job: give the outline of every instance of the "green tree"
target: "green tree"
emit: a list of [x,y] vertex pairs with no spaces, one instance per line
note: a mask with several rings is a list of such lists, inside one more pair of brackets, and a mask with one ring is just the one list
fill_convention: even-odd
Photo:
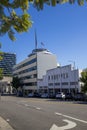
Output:
[[17,90],[20,86],[20,79],[17,77],[13,77],[12,82],[12,87],[16,89]]
[[[32,24],[30,17],[30,16],[27,11],[28,10],[29,2],[28,0],[0,0],[0,36],[2,36],[6,34],[7,33],[10,39],[14,41],[15,40],[14,33],[15,35],[15,31],[19,33],[25,32],[28,31],[29,27],[30,28]],[[20,11],[20,15],[18,14],[18,10]]]
[[81,77],[80,80],[83,84],[81,90],[83,91],[81,92],[87,93],[87,69],[86,69],[81,73]]
[[82,6],[82,4],[83,6],[86,1],[87,3],[87,0],[29,0],[29,1],[33,3],[34,7],[38,9],[39,10],[43,9],[45,3],[46,4],[50,6],[56,6],[57,4],[61,4],[68,3],[73,4],[77,1],[78,5]]
[[[0,80],[4,79],[3,78],[3,70],[4,69],[0,68]],[[3,59],[1,50],[0,53],[0,61]],[[0,47],[1,49],[1,45],[0,43]]]
[[3,78],[3,70],[4,69],[0,68],[0,80],[4,79]]
[[[79,5],[84,5],[85,2],[87,2],[87,0],[0,0],[0,36],[2,36],[6,34],[7,33],[10,39],[14,41],[15,39],[16,41],[15,35],[14,37],[15,32],[21,33],[23,32],[27,32],[30,27],[32,26],[32,22],[29,13],[28,15],[29,4],[32,3],[37,10],[42,10],[44,6],[44,4],[50,5],[52,6],[56,6],[57,4],[61,4],[69,2],[70,4],[74,4],[77,1]],[[20,13],[17,12],[21,11],[20,12]]]

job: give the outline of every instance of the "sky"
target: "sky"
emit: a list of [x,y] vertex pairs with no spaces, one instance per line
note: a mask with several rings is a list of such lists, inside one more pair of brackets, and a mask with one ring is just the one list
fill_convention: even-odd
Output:
[[[13,42],[9,39],[7,35],[4,36],[0,38],[1,43],[2,41],[2,46],[1,50],[5,52],[14,53],[16,53],[17,59],[17,64],[27,58],[28,54],[30,54],[35,47],[35,29],[36,29],[38,45],[38,48],[44,47],[53,53],[56,54],[58,63],[62,65],[62,66],[75,63],[76,68],[82,69],[87,68],[87,23],[87,4],[83,5],[85,6],[80,6],[76,4],[72,5],[68,4],[70,3],[65,3],[67,4],[58,5],[55,7],[53,7],[45,5],[43,10],[41,11],[37,11],[31,4],[28,11],[31,16],[31,19],[33,22],[32,26],[27,33],[17,34],[15,34],[15,35],[17,39],[15,42]],[[44,46],[41,45],[41,42],[44,43]]]

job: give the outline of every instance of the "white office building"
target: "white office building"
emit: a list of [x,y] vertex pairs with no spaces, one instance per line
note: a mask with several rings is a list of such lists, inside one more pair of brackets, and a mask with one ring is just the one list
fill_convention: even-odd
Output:
[[43,76],[42,80],[38,80],[38,84],[39,90],[41,93],[45,93],[56,94],[58,92],[62,92],[66,93],[69,92],[76,93],[74,92],[79,92],[81,91],[81,87],[80,80],[79,80],[81,75],[81,71],[78,69],[73,68],[72,65],[65,65],[67,66],[62,66],[51,69],[47,71],[46,75]]
[[38,91],[38,83],[37,81],[43,78],[43,75],[46,75],[46,71],[50,69],[56,68],[57,66],[57,59],[55,54],[53,54],[49,51],[46,49],[41,48],[37,49],[34,49],[30,55],[29,54],[28,58],[18,64],[14,66],[13,70],[13,74],[14,76],[18,76],[20,78],[22,87],[23,87],[26,92],[27,90],[27,93],[29,93],[33,92]]

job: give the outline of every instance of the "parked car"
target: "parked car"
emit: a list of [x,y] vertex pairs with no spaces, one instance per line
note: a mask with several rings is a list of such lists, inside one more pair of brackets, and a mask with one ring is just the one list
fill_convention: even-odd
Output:
[[55,98],[56,95],[52,93],[50,93],[49,96],[49,98]]
[[41,96],[41,98],[48,98],[49,97],[48,93],[43,93]]
[[56,99],[63,99],[64,101],[65,97],[65,94],[62,92],[58,92],[56,95]]
[[70,93],[66,93],[65,96],[65,100],[73,100],[74,98],[72,94]]
[[23,97],[23,92],[19,91],[17,93],[18,98],[19,97]]
[[86,99],[86,95],[83,93],[76,93],[74,96],[74,100],[77,101],[85,101]]
[[41,97],[41,94],[35,92],[34,95],[34,97]]
[[29,93],[28,96],[29,97],[34,97],[34,94],[33,93]]

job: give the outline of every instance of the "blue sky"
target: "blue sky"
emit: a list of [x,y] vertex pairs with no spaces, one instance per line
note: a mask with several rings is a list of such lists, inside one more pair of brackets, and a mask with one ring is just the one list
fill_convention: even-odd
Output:
[[44,47],[51,51],[52,53],[56,54],[57,58],[57,60],[61,65],[65,65],[70,64],[70,60],[75,62],[77,68],[78,67],[80,69],[86,68],[87,66],[87,55],[86,57],[87,49],[87,4],[84,5],[86,6],[78,6],[77,4],[71,5],[67,3],[68,4],[58,5],[56,7],[46,6],[44,7],[43,11],[37,11],[31,4],[29,8],[29,13],[33,22],[32,28],[30,28],[29,32],[21,34],[15,34],[15,35],[17,39],[15,42],[13,42],[6,36],[2,37],[0,41],[2,41],[2,51],[16,53],[17,57],[17,63],[18,63],[28,57],[26,56],[31,53],[32,49],[36,48],[35,47],[35,43],[34,32],[35,28],[36,28],[38,44],[38,47],[41,47],[41,42],[45,43],[44,44]]

